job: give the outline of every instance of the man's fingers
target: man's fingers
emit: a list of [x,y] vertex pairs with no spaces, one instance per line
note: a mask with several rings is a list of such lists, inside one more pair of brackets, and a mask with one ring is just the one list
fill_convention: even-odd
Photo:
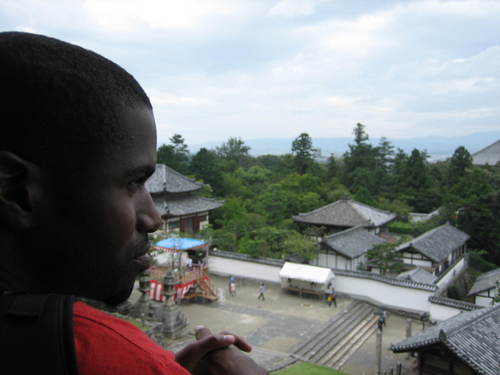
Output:
[[[251,345],[243,338],[241,336],[235,335],[227,331],[223,331],[220,335],[223,335],[225,342],[229,345],[233,344],[241,350],[249,353],[252,349]],[[207,328],[203,326],[197,326],[195,329],[195,337],[199,340],[212,335],[211,331]]]
[[235,336],[230,334],[225,334],[213,335],[208,328],[199,325],[195,330],[196,341],[179,350],[175,356],[176,361],[190,371],[193,370],[197,363],[207,354],[214,350],[224,348],[236,343],[238,341],[238,348],[241,345]]
[[243,338],[241,336],[235,335],[231,333],[225,331],[220,333],[227,336],[228,335],[235,337],[235,340],[233,344],[241,350],[247,352],[251,352],[252,348],[250,344]]
[[208,336],[211,335],[211,332],[207,327],[203,326],[200,325],[200,326],[195,327],[195,336],[197,340],[199,340]]
[[176,361],[191,372],[194,369],[198,363],[205,355],[214,350],[227,347],[235,343],[236,339],[234,335],[227,335],[221,334],[217,335],[213,335],[208,328],[200,326],[195,329],[195,335],[198,340],[190,344],[189,344],[180,351],[176,353]]

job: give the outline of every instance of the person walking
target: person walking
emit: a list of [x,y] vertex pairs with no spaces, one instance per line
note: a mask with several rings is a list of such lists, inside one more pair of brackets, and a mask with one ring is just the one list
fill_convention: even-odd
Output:
[[228,283],[228,287],[230,296],[236,296],[236,280],[234,276],[230,275]]
[[336,309],[337,306],[336,299],[336,295],[334,290],[332,290],[327,296],[327,302],[329,307],[331,307],[333,303]]
[[263,282],[261,282],[259,287],[258,294],[258,300],[265,300],[264,294],[265,290],[265,286]]

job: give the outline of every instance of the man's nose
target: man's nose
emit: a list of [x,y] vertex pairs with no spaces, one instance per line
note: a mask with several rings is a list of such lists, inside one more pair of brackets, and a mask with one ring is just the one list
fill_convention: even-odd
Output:
[[146,192],[142,210],[138,213],[137,224],[137,228],[139,232],[145,232],[149,233],[154,232],[159,229],[162,223],[161,216],[154,203],[150,194]]

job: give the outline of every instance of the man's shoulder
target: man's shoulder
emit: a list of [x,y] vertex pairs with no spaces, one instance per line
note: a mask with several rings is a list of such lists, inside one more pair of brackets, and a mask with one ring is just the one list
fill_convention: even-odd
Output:
[[174,353],[165,350],[149,338],[146,334],[129,322],[94,308],[82,302],[74,303],[73,317],[75,342],[78,363],[81,375],[90,374],[113,374],[117,373],[126,374],[173,374],[185,375],[189,373],[176,363]]

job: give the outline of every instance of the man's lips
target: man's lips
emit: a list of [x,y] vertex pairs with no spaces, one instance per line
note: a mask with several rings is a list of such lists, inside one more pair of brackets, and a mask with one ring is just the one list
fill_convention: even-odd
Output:
[[150,267],[152,263],[152,258],[147,253],[151,247],[151,243],[148,241],[146,245],[144,246],[143,250],[134,257],[133,261],[142,267],[140,268],[142,268],[146,269]]
[[152,258],[148,255],[147,254],[143,254],[134,258],[134,262],[140,266],[141,268],[145,269],[149,268],[152,264]]

